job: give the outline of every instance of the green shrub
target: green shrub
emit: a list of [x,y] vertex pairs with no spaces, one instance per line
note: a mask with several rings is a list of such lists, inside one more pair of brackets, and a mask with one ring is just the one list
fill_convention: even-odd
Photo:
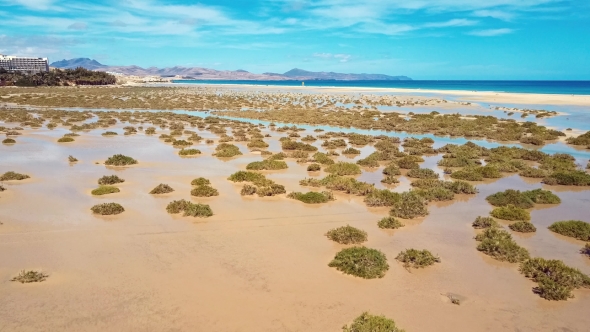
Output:
[[413,191],[422,197],[427,201],[449,201],[454,199],[454,193],[448,189],[440,187],[428,189],[420,189]]
[[9,171],[0,176],[0,181],[1,181],[22,180],[30,178],[30,176],[23,174],[18,173],[11,171]]
[[326,233],[326,236],[331,240],[341,244],[358,244],[367,241],[367,234],[366,232],[351,226],[347,225],[342,227],[336,228],[331,230]]
[[205,178],[201,177],[194,179],[191,181],[191,185],[196,186],[202,186],[209,185],[211,184],[209,180]]
[[225,143],[221,143],[216,147],[216,151],[217,151],[214,155],[221,158],[230,158],[235,156],[242,155],[242,154],[238,147],[232,144]]
[[403,224],[398,220],[393,217],[389,216],[390,217],[385,217],[381,219],[378,223],[378,227],[384,229],[395,229],[406,226]]
[[269,180],[263,175],[259,173],[248,171],[238,171],[230,176],[228,179],[233,182],[251,182],[257,186],[267,186],[275,182]]
[[385,273],[389,268],[386,257],[383,253],[377,250],[364,247],[354,247],[341,250],[329,264],[330,267],[334,267],[341,272],[366,279],[381,278],[385,275]]
[[394,163],[391,163],[383,169],[383,174],[391,176],[394,176],[401,175],[401,172],[398,166]]
[[342,154],[347,155],[358,155],[362,152],[361,151],[351,147],[348,148],[342,151]]
[[111,136],[118,135],[118,133],[116,132],[111,131],[107,131],[103,133],[100,135],[105,136]]
[[247,184],[245,185],[244,185],[240,193],[243,196],[248,195],[252,195],[256,193],[257,191],[257,187]]
[[367,205],[372,207],[385,206],[392,206],[400,202],[402,194],[395,192],[386,189],[380,190],[381,189],[376,189],[366,195],[364,201]]
[[543,178],[543,183],[550,185],[560,185],[583,186],[590,186],[590,175],[582,171],[559,171],[553,173],[547,177]]
[[516,232],[527,233],[536,232],[536,227],[531,223],[527,221],[519,221],[517,222],[509,225],[510,229]]
[[266,159],[266,160],[249,163],[246,167],[246,169],[251,170],[276,170],[287,169],[288,165],[283,161],[278,160]]
[[328,166],[325,170],[326,172],[331,173],[337,175],[354,175],[361,174],[361,171],[358,165],[351,163],[343,162],[339,162]]
[[428,211],[426,207],[425,200],[421,196],[411,190],[410,192],[405,192],[400,195],[400,200],[393,205],[390,211],[390,216],[406,219],[411,219],[428,215]]
[[566,141],[568,144],[577,145],[586,145],[586,146],[590,145],[590,131],[580,135],[577,137],[570,137],[566,139]]
[[318,152],[313,155],[313,159],[318,163],[319,163],[323,165],[331,165],[335,163],[332,159],[328,157],[325,153]]
[[528,211],[510,204],[509,205],[498,207],[491,211],[491,215],[496,218],[504,220],[514,221],[518,220],[523,221],[528,221],[531,219],[530,214]]
[[282,143],[282,149],[287,150],[297,150],[308,151],[313,152],[318,150],[318,148],[312,145],[300,142],[293,141],[289,140],[284,140],[280,143]]
[[125,182],[125,180],[120,178],[116,175],[111,175],[109,176],[104,176],[100,178],[99,177],[98,184],[101,185],[111,185]]
[[475,166],[479,163],[475,160],[463,157],[451,158],[447,158],[443,157],[437,164],[438,166],[445,167],[462,167]]
[[321,165],[316,163],[315,163],[308,165],[307,170],[308,171],[312,172],[316,171],[320,171],[321,169]]
[[407,176],[411,178],[430,179],[437,179],[439,176],[436,172],[431,169],[419,168],[415,168],[407,172]]
[[400,182],[399,179],[398,179],[394,176],[387,175],[380,181],[383,183],[393,185],[391,184],[396,184]]
[[590,257],[590,243],[587,243],[580,251],[580,253],[589,257]]
[[356,318],[350,326],[345,325],[343,328],[343,332],[404,332],[404,330],[397,327],[394,321],[383,316],[375,316],[365,312]]
[[538,168],[530,167],[524,167],[526,168],[522,169],[519,175],[523,177],[534,178],[543,178],[547,177],[548,173],[547,171]]
[[477,193],[476,187],[471,184],[467,182],[461,181],[446,181],[435,179],[419,179],[412,182],[411,185],[418,188],[423,189],[427,189],[442,188],[447,189],[456,194],[473,194]]
[[176,200],[170,203],[169,203],[166,209],[168,213],[175,214],[182,212],[184,216],[201,217],[209,217],[213,215],[211,208],[207,205],[201,204],[197,204],[184,200]]
[[370,156],[369,157],[362,159],[358,160],[357,163],[359,165],[364,167],[368,167],[372,168],[379,167],[380,165],[377,159],[374,158]]
[[107,215],[116,215],[121,213],[125,211],[123,207],[120,204],[116,203],[102,203],[104,204],[99,204],[92,207],[91,210],[94,214]]
[[517,207],[525,209],[531,208],[535,205],[531,198],[517,190],[509,189],[503,192],[499,192],[489,196],[485,199],[494,206],[506,206],[511,204]]
[[546,260],[542,258],[534,258],[521,263],[520,268],[520,272],[540,285],[534,291],[543,298],[550,300],[566,300],[572,297],[572,290],[583,287],[590,288],[590,278],[577,269],[569,267],[559,260]]
[[117,154],[110,157],[105,161],[105,165],[116,166],[124,166],[136,164],[139,163],[134,159],[130,157],[122,155],[123,154]]
[[325,203],[329,201],[334,199],[332,192],[315,192],[310,192],[304,193],[298,192],[294,192],[290,193],[287,197],[301,201],[308,204],[314,204]]
[[197,149],[185,149],[183,148],[177,153],[181,156],[189,156],[194,155],[201,154],[201,151]]
[[174,189],[168,185],[166,184],[160,184],[150,191],[150,194],[164,194],[169,193],[174,191]]
[[477,247],[478,250],[500,261],[506,261],[514,263],[523,261],[530,258],[528,251],[520,246],[513,240],[511,235],[506,231],[496,227],[491,227],[486,229],[481,233],[476,236],[476,240],[480,242]]
[[531,199],[534,203],[539,204],[557,204],[561,203],[561,199],[550,191],[538,189],[522,192],[522,194]]
[[207,197],[218,196],[219,192],[215,189],[212,187],[208,185],[200,185],[195,188],[191,190],[191,195],[197,197]]
[[99,188],[92,190],[91,194],[94,195],[103,195],[120,192],[120,189],[116,187],[106,185],[108,186],[100,186]]
[[440,263],[441,261],[439,257],[433,255],[430,251],[426,250],[407,249],[407,250],[400,252],[396,258],[400,262],[404,263],[404,267],[408,269],[411,268],[423,268],[434,264],[435,263]]
[[284,186],[279,184],[271,183],[271,184],[264,186],[262,186],[258,187],[256,192],[259,197],[262,197],[273,196],[286,193],[286,190]]
[[562,221],[556,222],[549,226],[549,230],[562,235],[574,238],[585,241],[590,241],[590,223],[578,220],[569,220],[567,221]]
[[410,156],[405,156],[407,157],[398,158],[400,159],[396,160],[396,164],[402,169],[415,169],[419,168],[419,166],[415,159]]
[[262,149],[270,147],[269,146],[269,144],[260,139],[253,139],[246,145],[250,148],[258,148]]
[[472,226],[476,229],[482,229],[494,227],[500,227],[496,220],[490,217],[486,217],[478,216],[472,224]]
[[59,138],[57,142],[62,143],[72,142],[75,140],[71,137],[61,137],[63,138]]
[[28,271],[22,270],[18,275],[10,280],[10,281],[14,281],[22,283],[26,283],[41,282],[46,280],[48,276],[48,275],[41,272],[34,271],[32,270]]
[[16,143],[16,140],[15,140],[11,138],[7,138],[3,140],[2,143],[5,144],[12,144]]

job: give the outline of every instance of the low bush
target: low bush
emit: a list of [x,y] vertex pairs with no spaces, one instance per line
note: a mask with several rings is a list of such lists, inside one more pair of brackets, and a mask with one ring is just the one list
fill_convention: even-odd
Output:
[[523,195],[531,199],[534,203],[539,204],[557,204],[561,203],[561,199],[550,191],[546,190],[538,189],[522,192]]
[[114,136],[119,134],[116,132],[111,131],[107,131],[103,133],[100,135],[105,136]]
[[589,257],[590,257],[590,243],[587,243],[580,251],[580,253]]
[[356,318],[350,326],[346,325],[343,328],[343,332],[404,332],[404,330],[397,327],[394,321],[383,316],[376,316],[365,312]]
[[383,253],[377,250],[364,247],[353,247],[341,250],[329,264],[330,267],[334,267],[341,272],[366,279],[381,278],[384,276],[389,267],[386,257]]
[[506,206],[510,204],[520,208],[526,209],[534,207],[534,202],[526,195],[517,190],[509,189],[503,192],[499,192],[489,196],[485,199],[494,206]]
[[455,195],[451,190],[445,188],[439,187],[428,189],[420,189],[413,191],[422,197],[427,201],[449,201],[453,200]]
[[166,184],[160,184],[150,191],[150,194],[164,194],[169,193],[174,191],[174,189],[168,185]]
[[191,195],[197,197],[207,197],[218,196],[219,192],[214,188],[208,185],[200,185],[195,188],[191,190]]
[[406,226],[403,224],[398,220],[393,217],[389,216],[390,217],[385,217],[381,219],[378,223],[378,227],[384,229],[395,229]]
[[375,189],[366,195],[364,201],[367,205],[372,207],[387,206],[393,206],[401,201],[402,194],[385,189],[381,190],[379,189]]
[[385,167],[382,172],[384,174],[390,176],[394,176],[401,175],[401,172],[398,166],[394,163],[391,163]]
[[230,176],[228,179],[233,182],[251,182],[257,186],[265,186],[269,185],[273,183],[273,181],[269,180],[263,175],[259,173],[248,171],[238,171]]
[[99,204],[92,207],[91,210],[94,214],[107,215],[116,215],[121,213],[125,211],[123,207],[120,204],[116,203],[102,203],[104,204]]
[[252,140],[247,144],[248,148],[257,148],[262,149],[270,147],[268,146],[270,145],[260,139],[256,139]]
[[520,262],[530,258],[530,256],[527,250],[519,246],[512,238],[511,234],[506,231],[496,227],[491,227],[484,230],[483,233],[478,234],[475,239],[480,242],[476,249],[500,261],[507,261],[511,263]]
[[307,171],[313,172],[322,170],[321,169],[321,165],[316,163],[314,163],[309,165],[308,164]]
[[22,174],[11,171],[9,171],[0,176],[0,181],[23,180],[31,177],[25,174]]
[[523,177],[534,178],[543,178],[547,177],[548,173],[548,172],[542,169],[531,167],[525,167],[524,169],[520,171],[519,175]]
[[121,154],[117,154],[110,157],[105,161],[105,165],[114,166],[124,166],[136,164],[139,163],[134,159],[130,157]]
[[11,138],[7,138],[3,140],[2,143],[5,144],[15,144],[16,142],[17,141]]
[[14,281],[22,283],[42,282],[46,280],[48,276],[47,274],[40,272],[31,270],[29,271],[22,270],[18,275],[10,280],[10,281]]
[[515,232],[528,233],[536,232],[536,227],[531,223],[527,221],[519,221],[517,222],[509,225],[509,228]]
[[362,159],[358,160],[356,163],[361,166],[365,167],[376,168],[374,167],[379,167],[380,165],[377,159],[374,158],[370,156],[369,157]]
[[74,157],[70,155],[68,157],[68,161],[71,163],[77,162],[79,160]]
[[201,186],[210,185],[210,181],[208,179],[201,177],[194,179],[191,181],[191,185],[196,186]]
[[216,151],[218,151],[213,155],[222,158],[230,158],[235,156],[242,155],[242,154],[238,147],[232,144],[225,143],[221,143],[216,147]]
[[63,137],[59,139],[58,140],[57,142],[61,143],[72,142],[75,140],[71,137]]
[[430,251],[426,250],[407,249],[407,250],[400,252],[395,259],[403,263],[406,269],[413,268],[423,268],[434,264],[435,263],[440,263],[441,261],[439,257],[433,255]]
[[362,152],[361,151],[351,147],[348,148],[342,151],[342,154],[347,155],[358,155]]
[[120,178],[116,175],[111,175],[109,176],[104,176],[100,178],[99,177],[98,184],[101,185],[111,185],[125,182],[125,180]]
[[245,185],[244,185],[240,193],[242,196],[249,195],[253,195],[257,192],[257,188],[258,187],[247,184]]
[[329,156],[324,153],[318,152],[313,155],[314,162],[315,161],[323,165],[331,165],[335,163],[332,159],[328,157]]
[[209,217],[213,215],[212,211],[209,205],[200,204],[196,204],[185,200],[176,200],[170,203],[169,203],[166,209],[168,213],[175,214],[182,212],[184,216],[201,217]]
[[475,186],[467,182],[461,181],[446,181],[435,179],[419,179],[412,182],[411,185],[418,188],[423,189],[427,189],[442,188],[447,189],[456,194],[474,194],[478,192]]
[[277,160],[273,160],[269,158],[265,160],[249,163],[246,167],[247,170],[276,170],[287,169],[288,165],[283,161]]
[[415,169],[419,168],[419,166],[415,158],[412,158],[412,156],[408,156],[397,159],[396,161],[395,161],[399,168],[404,169]]
[[284,140],[280,143],[282,143],[282,149],[287,150],[299,150],[313,152],[318,150],[318,148],[312,145],[300,142],[293,141],[289,140]]
[[351,226],[347,225],[342,227],[336,228],[331,230],[326,233],[326,236],[331,240],[341,244],[358,244],[367,241],[367,234],[366,232]]
[[579,270],[568,266],[559,260],[546,260],[542,258],[534,258],[521,263],[520,268],[520,272],[529,278],[538,283],[538,287],[534,291],[542,297],[548,300],[566,300],[573,297],[572,290],[579,288],[590,288],[590,278]]
[[283,194],[287,193],[286,192],[285,186],[274,183],[264,186],[262,186],[258,187],[256,192],[259,197],[275,196],[276,195]]
[[328,166],[325,170],[326,172],[337,175],[354,175],[361,174],[361,170],[359,166],[355,164],[351,163],[343,162],[339,162]]
[[490,217],[486,217],[478,216],[472,224],[473,228],[478,229],[482,229],[494,227],[500,227],[496,220]]
[[304,193],[298,192],[294,192],[290,193],[287,197],[301,201],[308,204],[314,204],[325,203],[334,199],[332,192],[315,192],[310,192]]
[[189,156],[201,154],[201,151],[197,149],[185,149],[183,148],[177,153],[181,156]]
[[407,176],[411,178],[428,179],[438,179],[439,175],[434,171],[432,169],[420,168],[414,168],[416,169],[412,169],[407,172]]
[[94,195],[103,195],[120,192],[120,189],[116,187],[107,185],[105,186],[100,186],[99,188],[92,190],[91,194]]
[[578,220],[568,220],[566,221],[559,221],[554,223],[547,228],[554,232],[566,236],[578,239],[584,241],[590,241],[590,223]]
[[543,183],[550,185],[560,185],[583,186],[590,186],[590,174],[583,171],[561,171],[553,173],[547,177],[543,178]]
[[389,184],[389,185],[396,184],[400,182],[399,179],[398,179],[394,176],[386,175],[381,181],[382,183]]
[[491,213],[492,217],[499,219],[513,221],[528,221],[531,219],[530,214],[528,211],[510,204],[509,205],[498,207],[492,210]]
[[422,217],[428,215],[428,211],[426,207],[426,202],[421,196],[411,190],[410,192],[405,192],[400,195],[400,200],[393,205],[390,211],[390,216],[406,219],[412,219],[418,217]]

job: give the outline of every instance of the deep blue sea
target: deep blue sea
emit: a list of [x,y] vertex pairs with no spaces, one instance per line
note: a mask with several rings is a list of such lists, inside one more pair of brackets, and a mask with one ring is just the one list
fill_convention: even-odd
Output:
[[[349,87],[372,88],[396,88],[409,89],[442,90],[486,91],[501,92],[524,93],[555,94],[590,95],[590,81],[482,81],[466,80],[462,81],[454,80],[423,80],[401,81],[330,81],[313,80],[309,81],[305,81],[305,86],[312,87]],[[301,81],[263,81],[241,80],[174,80],[173,83],[192,84],[235,84],[254,85],[277,86],[301,86]]]

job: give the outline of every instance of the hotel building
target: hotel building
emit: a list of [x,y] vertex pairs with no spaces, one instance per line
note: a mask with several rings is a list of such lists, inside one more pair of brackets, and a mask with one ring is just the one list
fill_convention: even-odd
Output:
[[18,56],[7,56],[0,54],[0,68],[13,72],[16,71],[31,73],[46,72],[50,71],[49,70],[48,58],[16,57]]

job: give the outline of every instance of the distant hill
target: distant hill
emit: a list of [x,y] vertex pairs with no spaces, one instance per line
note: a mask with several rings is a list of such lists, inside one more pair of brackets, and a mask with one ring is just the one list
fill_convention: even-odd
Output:
[[74,69],[80,67],[90,70],[93,70],[106,67],[108,66],[102,64],[95,60],[87,58],[76,58],[74,59],[57,61],[50,64],[51,68],[52,67],[63,69]]
[[311,80],[411,80],[411,78],[404,76],[392,76],[381,74],[349,74],[330,72],[312,72],[296,68],[286,72],[284,74],[274,73],[255,74],[241,69],[233,71],[228,70],[222,71],[212,69],[196,67],[187,67],[177,66],[165,68],[159,68],[155,67],[143,68],[135,65],[127,66],[110,66],[104,65],[95,60],[86,58],[75,58],[77,59],[63,60],[52,63],[50,66],[57,68],[74,68],[81,67],[91,70],[106,71],[136,76],[153,76],[170,77],[179,76],[186,79],[205,80]]

